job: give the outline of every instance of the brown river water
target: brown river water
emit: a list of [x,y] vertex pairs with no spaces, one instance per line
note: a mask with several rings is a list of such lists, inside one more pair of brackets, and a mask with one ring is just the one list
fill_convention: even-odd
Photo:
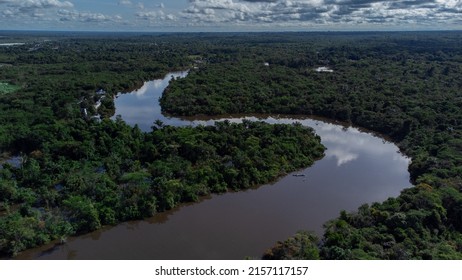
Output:
[[[184,204],[170,211],[158,214],[152,218],[140,221],[126,222],[113,227],[107,227],[85,235],[69,238],[65,244],[51,244],[23,252],[16,258],[21,259],[124,259],[132,260],[151,259],[241,259],[247,257],[258,258],[278,240],[284,240],[299,230],[310,230],[322,236],[324,222],[338,216],[341,210],[353,211],[365,203],[379,202],[399,195],[400,191],[411,185],[407,168],[410,160],[400,153],[394,144],[374,134],[327,120],[292,116],[232,116],[218,118],[238,122],[243,119],[260,120],[272,123],[289,123],[298,122],[314,128],[327,148],[325,157],[315,163],[312,167],[292,173],[273,183],[245,191],[207,196],[197,203]],[[115,101],[117,113],[130,125],[137,124],[143,130],[148,131],[157,118],[169,125],[213,125],[215,120],[185,119],[162,116],[158,100],[172,76],[184,77],[188,72],[177,72],[168,74],[164,79],[148,82],[140,89],[131,93],[120,95]]]

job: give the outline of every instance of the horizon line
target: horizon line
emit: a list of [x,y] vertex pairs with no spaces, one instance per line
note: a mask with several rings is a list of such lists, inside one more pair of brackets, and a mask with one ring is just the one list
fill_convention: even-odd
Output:
[[427,29],[429,30],[422,29],[414,30],[410,29],[396,30],[388,29],[390,30],[360,30],[362,29],[354,30],[278,30],[280,31],[272,30],[258,30],[236,31],[224,31],[220,30],[210,31],[138,31],[128,30],[124,31],[116,30],[59,30],[29,29],[0,29],[0,32],[29,32],[72,33],[169,33],[173,34],[177,33],[188,33],[192,34],[197,33],[393,33],[424,32],[462,32],[462,29]]

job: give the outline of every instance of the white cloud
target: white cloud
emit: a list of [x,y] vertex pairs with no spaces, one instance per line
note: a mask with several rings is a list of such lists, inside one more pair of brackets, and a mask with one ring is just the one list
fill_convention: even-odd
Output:
[[117,3],[120,5],[130,6],[134,4],[130,1],[128,0],[127,0],[122,0]]
[[53,11],[60,8],[73,8],[74,6],[71,2],[67,1],[49,0],[28,0],[24,1],[14,0],[0,0],[0,10],[4,4],[6,6],[3,11],[3,15],[10,17],[17,17],[26,16],[39,18],[44,16]]
[[199,23],[204,19],[208,20],[212,19],[210,10],[214,10],[215,18],[221,22],[260,23],[270,23],[277,22],[281,23],[311,21],[315,22],[320,21],[326,16],[327,8],[321,4],[321,0],[308,0],[302,1],[276,0],[258,1],[220,0],[193,0],[188,8],[184,10],[183,15],[184,17]]
[[14,7],[15,6],[19,7],[20,10],[26,10],[41,9],[62,8],[71,8],[74,6],[71,2],[67,1],[49,0],[28,0],[26,1],[11,1],[10,5]]
[[111,21],[112,19],[112,17],[99,13],[79,13],[79,17],[77,18],[81,21],[86,22],[100,22]]
[[337,166],[340,166],[355,160],[358,159],[359,155],[351,152],[340,149],[328,149],[326,152],[326,157],[332,157],[336,158],[337,162]]
[[182,13],[183,19],[192,21],[197,24],[214,22],[218,23],[255,24],[261,23],[291,26],[297,26],[323,24],[348,24],[352,25],[363,24],[375,24],[388,23],[397,25],[404,24],[426,23],[431,24],[450,22],[461,17],[462,9],[462,0],[385,0],[263,0],[190,0],[189,5]]
[[82,12],[65,10],[64,11],[63,9],[58,11],[58,16],[60,17],[60,21],[65,21],[86,22],[90,23],[109,22],[120,22],[122,21],[122,17],[118,15],[112,16],[106,15],[99,13]]
[[2,11],[2,14],[7,17],[9,17],[14,16],[14,12],[13,11],[9,9],[6,9]]
[[[0,0],[0,10],[4,8],[2,12],[0,12],[0,23],[2,18],[9,18],[13,19],[9,24],[34,23],[33,27],[43,24],[52,24],[56,25],[60,22],[99,23],[109,22],[116,23],[123,23],[123,18],[119,15],[107,15],[100,13],[78,11],[74,9],[74,4],[69,1],[55,0],[27,0],[23,1],[13,0]],[[131,1],[119,1],[119,4],[124,5],[131,4]]]
[[165,12],[161,10],[157,10],[159,11],[147,11],[137,12],[136,15],[137,18],[153,22],[157,22],[169,20],[170,21],[174,21],[176,20],[176,16],[172,14],[165,14]]
[[[118,0],[114,2],[120,11],[106,9],[111,15],[104,14],[89,7],[89,11],[80,11],[75,8],[72,0],[0,0],[0,26],[11,26],[13,20],[18,27],[25,23],[35,27],[33,23],[46,21],[53,22],[65,21],[88,22],[116,22],[134,28],[147,26],[144,22],[150,22],[149,26],[173,26],[220,27],[234,29],[244,26],[250,29],[262,27],[274,29],[281,28],[290,29],[294,28],[301,29],[308,27],[328,28],[335,27],[356,29],[362,26],[368,27],[375,26],[392,26],[400,28],[420,26],[432,28],[439,26],[446,26],[460,29],[462,22],[462,0],[189,0],[182,9],[168,1],[168,5],[159,2],[155,3],[141,0]],[[58,10],[66,10],[71,11],[73,15],[64,15]],[[95,2],[95,8],[101,6]],[[119,12],[122,16],[114,15]]]

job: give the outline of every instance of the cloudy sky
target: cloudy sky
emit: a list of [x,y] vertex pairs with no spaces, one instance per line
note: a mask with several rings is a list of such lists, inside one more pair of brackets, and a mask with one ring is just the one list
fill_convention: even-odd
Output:
[[273,31],[295,30],[409,30],[462,29],[462,0],[168,0],[15,0],[0,0],[0,30],[71,30],[132,31]]

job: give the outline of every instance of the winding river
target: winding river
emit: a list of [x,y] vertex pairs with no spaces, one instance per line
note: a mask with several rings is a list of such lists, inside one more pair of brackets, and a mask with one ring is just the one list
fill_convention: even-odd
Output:
[[[27,251],[17,257],[23,259],[242,259],[246,257],[260,257],[264,251],[277,241],[286,239],[300,229],[310,230],[322,235],[322,225],[330,219],[337,217],[341,210],[353,211],[363,204],[378,201],[383,201],[389,197],[396,197],[402,189],[410,186],[408,168],[409,159],[402,155],[394,144],[371,133],[326,120],[292,116],[233,116],[219,118],[237,122],[243,119],[260,120],[270,123],[290,123],[297,122],[313,127],[327,148],[326,156],[311,167],[288,175],[273,183],[245,191],[206,196],[200,203],[186,204],[146,220],[123,223],[113,227],[108,227],[86,235],[70,238],[64,245],[49,245]],[[115,101],[116,111],[129,125],[138,125],[142,130],[149,131],[154,121],[158,119],[169,125],[212,125],[216,120],[186,120],[162,115],[158,100],[171,79],[185,77],[188,72],[175,72],[167,75],[164,79],[147,82],[140,89],[128,94],[119,95]]]

